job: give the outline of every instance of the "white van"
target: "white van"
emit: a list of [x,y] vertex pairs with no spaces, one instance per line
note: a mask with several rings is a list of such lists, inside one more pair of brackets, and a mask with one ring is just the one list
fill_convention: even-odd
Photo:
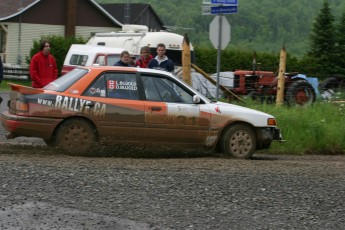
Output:
[[120,58],[121,52],[125,50],[122,48],[115,48],[95,45],[73,44],[70,48],[65,58],[62,70],[61,75],[65,74],[78,66],[93,66],[91,65],[109,66],[114,65]]
[[[166,54],[174,63],[176,67],[182,67],[182,48],[184,37],[178,34],[164,31],[154,32],[150,32],[147,26],[141,25],[123,25],[122,31],[116,32],[96,33],[93,37],[92,36],[86,44],[91,45],[95,45],[126,49],[130,54],[140,55],[140,49],[144,46],[148,46],[152,55],[155,56],[156,54],[156,48],[159,43],[165,44],[166,50]],[[191,55],[191,62],[194,63],[194,49],[191,43],[190,45]]]

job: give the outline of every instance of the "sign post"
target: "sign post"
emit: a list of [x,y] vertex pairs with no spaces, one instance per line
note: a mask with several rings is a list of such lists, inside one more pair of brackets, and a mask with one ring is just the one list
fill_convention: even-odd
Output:
[[204,1],[202,9],[202,15],[217,15],[210,24],[209,35],[210,40],[212,44],[217,50],[217,72],[216,99],[218,102],[219,96],[219,85],[220,77],[221,55],[221,50],[224,50],[230,41],[230,25],[226,18],[223,14],[230,14],[237,13],[238,0],[211,0],[207,1]]

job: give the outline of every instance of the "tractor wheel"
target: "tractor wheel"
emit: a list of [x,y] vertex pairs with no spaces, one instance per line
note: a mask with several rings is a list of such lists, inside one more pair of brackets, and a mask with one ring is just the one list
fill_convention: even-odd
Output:
[[312,86],[307,81],[303,80],[296,80],[298,81],[294,81],[287,89],[286,92],[285,99],[289,106],[290,105],[307,106],[312,104],[316,99],[316,95],[314,90]]

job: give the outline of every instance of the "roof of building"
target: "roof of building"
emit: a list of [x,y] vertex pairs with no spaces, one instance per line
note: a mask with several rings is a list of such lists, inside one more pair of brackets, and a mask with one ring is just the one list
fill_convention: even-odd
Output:
[[[148,10],[155,16],[155,20],[157,20],[164,28],[163,23],[154,10],[151,6],[150,4],[138,3],[130,3],[130,8],[129,12],[130,21],[126,23],[129,24],[138,24],[138,22],[143,13]],[[99,4],[115,18],[122,23],[125,24],[125,16],[127,4],[125,3],[110,3],[106,4]]]
[[[43,0],[0,0],[0,21],[2,21],[15,17],[20,14],[26,11]],[[114,23],[122,27],[122,23],[117,20],[107,11],[102,7],[94,0],[87,0],[92,4],[99,10]]]

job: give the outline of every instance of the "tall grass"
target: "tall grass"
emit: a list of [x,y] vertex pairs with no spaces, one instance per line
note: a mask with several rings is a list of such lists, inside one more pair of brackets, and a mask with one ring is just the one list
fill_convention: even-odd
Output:
[[271,114],[277,118],[278,126],[281,129],[285,143],[273,143],[269,151],[273,153],[296,154],[305,154],[309,153],[316,154],[345,154],[345,103],[339,103],[321,102],[315,102],[312,106],[306,107],[291,107],[262,104],[246,103],[245,106]]

